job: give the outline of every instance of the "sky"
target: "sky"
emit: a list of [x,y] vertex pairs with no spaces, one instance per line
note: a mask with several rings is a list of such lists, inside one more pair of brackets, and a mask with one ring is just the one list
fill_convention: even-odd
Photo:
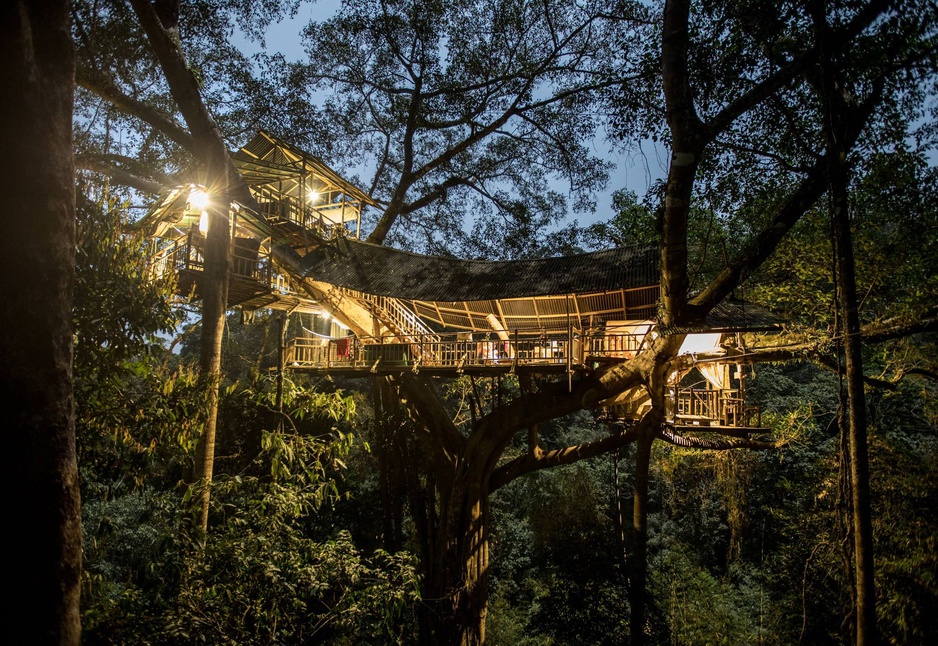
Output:
[[[592,143],[593,151],[597,156],[613,163],[615,167],[610,174],[607,189],[596,194],[596,213],[568,213],[568,221],[576,220],[582,225],[608,220],[612,217],[612,192],[624,188],[635,192],[640,198],[644,196],[653,183],[665,177],[667,172],[667,157],[663,149],[649,142],[628,153],[618,152],[605,140],[605,135],[601,132]],[[288,60],[297,61],[304,59],[301,31],[313,19],[324,20],[339,10],[339,0],[321,0],[313,3],[303,3],[294,17],[271,25],[265,34],[266,53],[282,53]],[[242,47],[245,52],[261,51],[259,45],[241,37]],[[569,192],[568,186],[558,180],[551,188],[566,196]]]

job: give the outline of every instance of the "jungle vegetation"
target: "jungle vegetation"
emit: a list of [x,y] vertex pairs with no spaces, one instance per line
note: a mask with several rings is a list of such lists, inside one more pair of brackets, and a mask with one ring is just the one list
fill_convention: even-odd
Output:
[[[938,295],[938,202],[935,163],[936,6],[931,1],[797,2],[388,1],[350,2],[303,30],[304,58],[241,51],[244,38],[261,41],[268,25],[298,12],[299,1],[90,0],[21,2],[3,8],[4,97],[3,117],[5,213],[2,358],[11,429],[4,471],[14,493],[10,636],[23,643],[149,644],[929,644],[938,636],[938,454],[935,351]],[[751,339],[751,394],[772,431],[772,442],[678,446],[661,432],[665,380],[681,338],[661,337],[634,361],[571,385],[508,380],[481,391],[465,379],[338,380],[287,375],[279,405],[274,371],[280,317],[226,312],[228,240],[211,237],[202,301],[181,305],[145,271],[147,242],[130,226],[157,192],[194,166],[224,196],[246,191],[227,154],[260,127],[277,132],[356,178],[382,206],[369,224],[369,241],[425,252],[489,258],[535,257],[642,241],[661,246],[662,324],[691,325],[731,294],[759,302],[791,321],[783,338]],[[595,192],[618,181],[594,142],[630,151],[652,142],[668,152],[667,177],[643,195],[618,191],[612,215],[590,223]],[[595,419],[595,404],[635,385],[645,388],[655,406],[627,432]],[[478,417],[452,415],[471,390]],[[287,332],[313,323],[294,315]]]

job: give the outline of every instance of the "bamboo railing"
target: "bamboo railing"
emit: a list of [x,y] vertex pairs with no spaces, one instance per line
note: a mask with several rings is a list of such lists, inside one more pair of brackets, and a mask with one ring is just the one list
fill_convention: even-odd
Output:
[[287,365],[294,368],[319,369],[366,369],[435,368],[461,370],[466,368],[536,366],[571,366],[582,368],[595,361],[626,360],[641,350],[643,335],[622,334],[582,337],[578,334],[549,334],[536,331],[513,330],[507,333],[508,339],[500,338],[494,333],[409,334],[406,339],[396,336],[331,339],[302,337],[294,339],[288,346]]

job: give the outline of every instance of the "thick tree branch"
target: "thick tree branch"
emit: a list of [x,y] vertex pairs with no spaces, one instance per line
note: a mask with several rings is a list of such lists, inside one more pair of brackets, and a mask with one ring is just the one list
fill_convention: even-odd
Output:
[[190,150],[198,161],[208,167],[225,168],[228,184],[220,188],[231,197],[248,206],[256,207],[256,203],[242,177],[231,160],[222,134],[202,99],[198,81],[189,68],[178,41],[162,24],[153,5],[147,0],[129,0],[165,75],[171,93],[189,129],[192,139]]
[[177,122],[168,116],[149,105],[124,93],[111,82],[100,74],[91,74],[86,70],[79,68],[76,73],[76,83],[80,86],[98,96],[113,105],[120,110],[145,122],[194,155],[196,148],[193,137]]
[[166,188],[167,184],[134,173],[116,164],[106,156],[88,155],[75,155],[75,168],[101,173],[111,178],[115,183],[133,188],[146,193],[159,194]]
[[862,333],[862,343],[878,343],[910,336],[921,333],[938,331],[938,312],[934,308],[916,321],[887,321],[881,324],[869,325]]
[[[399,60],[413,77],[414,87],[403,140],[404,162],[399,182],[387,207],[367,240],[378,245],[383,242],[397,218],[402,215],[407,191],[417,182],[430,173],[444,166],[479,142],[490,136],[504,126],[512,117],[560,102],[578,94],[620,84],[623,79],[607,80],[593,84],[569,88],[542,100],[522,105],[522,101],[531,94],[537,81],[553,71],[555,62],[565,56],[564,48],[589,28],[594,18],[590,18],[575,28],[547,54],[541,60],[540,64],[525,75],[514,75],[510,78],[523,81],[521,87],[512,90],[513,97],[506,108],[486,125],[477,129],[472,122],[469,134],[460,141],[418,167],[414,169],[414,136],[419,128],[426,129],[426,121],[421,119],[421,107],[424,102],[423,77],[414,75],[403,59]],[[454,125],[467,125],[464,120],[458,120]],[[438,91],[446,94],[446,89]]]
[[414,93],[411,97],[403,139],[403,147],[404,157],[399,180],[388,204],[372,232],[368,236],[367,241],[374,244],[382,244],[394,223],[401,213],[401,209],[405,202],[407,192],[417,179],[413,171],[414,163],[414,139],[418,125],[418,118],[422,107],[423,101],[420,93],[422,88],[422,79],[416,77],[414,85]]
[[[829,158],[826,154],[817,160],[812,168],[794,191],[777,207],[775,215],[769,225],[758,234],[728,266],[724,268],[698,296],[693,299],[688,318],[696,320],[701,318],[726,297],[744,280],[763,264],[778,246],[791,229],[827,189]],[[844,150],[851,151],[882,98],[886,81],[885,72],[874,79],[869,94],[863,102],[850,111],[845,123]]]
[[639,426],[625,429],[618,433],[596,441],[549,451],[529,452],[495,469],[490,480],[489,492],[493,492],[506,484],[523,475],[539,470],[573,463],[608,453],[637,439],[640,433]]
[[[730,103],[707,122],[706,127],[709,139],[713,139],[730,126],[736,118],[755,107],[802,74],[819,60],[819,51],[817,47],[813,47],[801,53],[790,62],[774,72],[751,88],[745,93]],[[892,3],[888,0],[877,0],[866,5],[840,32],[833,32],[826,46],[829,54],[836,53],[846,47],[861,33],[889,8]]]
[[402,215],[411,213],[427,206],[440,199],[444,198],[448,189],[460,186],[471,186],[473,182],[463,177],[458,176],[448,177],[445,181],[437,185],[417,199],[411,202],[401,206],[399,211]]
[[669,325],[685,321],[689,286],[688,270],[687,225],[696,174],[706,142],[703,136],[705,132],[693,102],[689,70],[689,32],[690,0],[667,0],[664,10],[662,44],[662,77],[666,110],[666,119],[671,135],[671,156],[669,164],[661,231],[661,279],[662,323]]
[[746,278],[762,265],[802,216],[823,194],[826,189],[827,165],[825,156],[817,161],[796,189],[779,204],[771,221],[764,229],[751,240],[741,253],[728,264],[700,294],[691,301],[691,306],[694,311],[692,318],[699,318],[703,316],[725,298]]
[[440,438],[448,458],[452,461],[458,456],[463,454],[466,444],[466,440],[459,432],[442,402],[440,400],[430,379],[405,373],[394,380],[399,380],[403,388],[405,397],[403,402],[418,418],[424,427],[434,429],[436,436]]
[[[835,337],[823,340],[777,346],[768,346],[748,348],[745,353],[729,357],[728,360],[742,364],[772,363],[796,360],[810,360],[822,367],[835,373],[842,370],[836,358],[831,352],[831,347],[836,345],[841,339]],[[899,322],[886,326],[882,324],[871,326],[861,333],[861,343],[868,345],[909,337],[920,333],[938,331],[938,317],[934,316],[911,322]],[[931,378],[931,372],[916,367],[908,370],[897,370],[897,378],[890,380],[867,376],[863,380],[870,386],[893,391],[897,389],[899,382],[907,373]]]

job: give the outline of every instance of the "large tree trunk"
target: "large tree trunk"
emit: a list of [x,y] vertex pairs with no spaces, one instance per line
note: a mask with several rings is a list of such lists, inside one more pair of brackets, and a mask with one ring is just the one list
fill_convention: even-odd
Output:
[[4,152],[1,172],[4,234],[0,246],[0,361],[6,437],[3,471],[8,493],[6,515],[16,527],[6,533],[8,570],[3,637],[10,644],[78,644],[80,638],[79,593],[81,565],[81,529],[79,484],[76,460],[72,382],[72,338],[71,311],[75,257],[74,179],[71,134],[74,67],[67,1],[27,2],[5,2],[0,17],[0,57],[5,63],[0,80],[0,132]]
[[199,287],[202,300],[202,334],[200,352],[200,380],[206,391],[206,419],[204,429],[197,446],[193,476],[194,482],[201,484],[197,525],[203,534],[207,531],[210,502],[210,486],[213,474],[220,383],[222,378],[221,371],[222,346],[226,317],[230,267],[231,236],[230,232],[227,172],[227,162],[220,162],[210,167],[208,176],[217,180],[211,188],[212,203],[209,208],[209,220],[203,274]]
[[688,61],[690,0],[668,0],[664,7],[662,46],[662,79],[667,109],[667,120],[671,136],[671,153],[660,231],[661,253],[661,322],[669,326],[686,318],[689,283],[687,271],[687,224],[695,180],[705,143],[702,134],[703,126],[696,112],[689,80]]
[[[200,364],[200,380],[206,391],[206,423],[197,447],[191,482],[203,483],[195,525],[204,534],[207,527],[214,459],[221,365],[222,342],[227,306],[231,249],[230,194],[236,175],[220,130],[202,100],[198,81],[189,67],[180,46],[178,30],[179,0],[162,0],[154,6],[147,0],[131,0],[131,4],[166,77],[170,91],[192,135],[192,152],[200,162],[205,172],[204,184],[210,195],[209,216],[203,275],[199,285],[203,306]],[[244,192],[244,185],[241,181],[239,188]]]
[[[425,565],[424,611],[421,617],[421,644],[437,646],[477,646],[484,643],[487,612],[489,569],[489,501],[487,469],[473,469],[453,479],[449,487],[440,486],[439,509],[436,527],[428,528],[431,540]],[[434,513],[426,519],[433,520]]]
[[647,564],[647,532],[648,490],[651,448],[653,443],[653,435],[649,432],[638,439],[636,450],[636,463],[633,505],[633,523],[631,535],[631,553],[628,560],[630,615],[630,643],[634,646],[640,646],[645,644]]
[[847,155],[849,151],[849,124],[853,110],[841,85],[837,71],[827,46],[830,40],[825,5],[817,2],[812,9],[821,55],[820,87],[827,144],[829,197],[835,243],[838,311],[841,317],[848,401],[848,431],[856,584],[856,642],[858,646],[870,646],[877,643],[872,525],[867,437],[867,427],[860,330],[852,238],[850,230]]

